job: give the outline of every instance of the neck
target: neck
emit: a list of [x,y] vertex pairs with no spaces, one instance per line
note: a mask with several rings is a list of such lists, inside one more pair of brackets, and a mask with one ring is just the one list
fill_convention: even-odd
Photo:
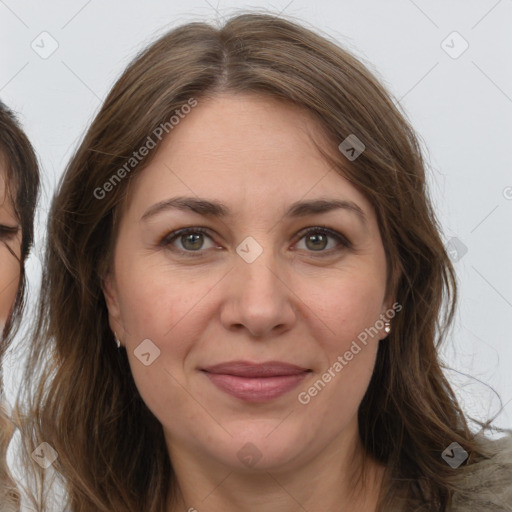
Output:
[[299,510],[325,510],[375,512],[385,468],[366,455],[357,436],[356,443],[344,443],[342,439],[335,440],[313,459],[297,464],[291,469],[233,469],[182,451],[176,453],[173,449],[172,463],[175,471],[172,488],[178,490],[177,496],[168,507],[168,512],[238,512],[242,510],[249,512],[295,512]]

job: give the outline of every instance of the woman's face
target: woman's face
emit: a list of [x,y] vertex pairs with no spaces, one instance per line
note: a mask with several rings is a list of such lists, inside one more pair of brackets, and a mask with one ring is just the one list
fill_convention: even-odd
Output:
[[[379,318],[392,304],[385,298],[386,260],[374,210],[368,200],[321,158],[307,134],[321,133],[315,122],[302,110],[254,95],[222,95],[198,104],[173,130],[149,166],[135,180],[120,220],[112,272],[107,276],[104,288],[112,327],[125,346],[135,382],[145,403],[162,424],[173,464],[187,459],[211,467],[283,469],[313,460],[321,453],[337,456],[337,448],[353,446],[357,435],[357,410],[372,375],[379,339],[386,337]],[[362,343],[363,333],[378,322],[380,329]]]
[[15,214],[12,202],[7,192],[6,183],[6,173],[3,160],[0,155],[0,334],[8,317],[14,302],[18,288],[20,276],[21,238],[21,229]]

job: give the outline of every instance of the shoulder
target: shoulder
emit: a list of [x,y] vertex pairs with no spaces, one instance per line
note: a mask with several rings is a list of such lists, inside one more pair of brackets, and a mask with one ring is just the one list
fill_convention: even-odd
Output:
[[460,473],[457,482],[457,489],[453,495],[453,501],[449,512],[512,512],[512,431],[506,431],[506,436],[493,440],[484,437],[480,437],[481,450],[489,456],[472,464],[465,465],[457,469]]

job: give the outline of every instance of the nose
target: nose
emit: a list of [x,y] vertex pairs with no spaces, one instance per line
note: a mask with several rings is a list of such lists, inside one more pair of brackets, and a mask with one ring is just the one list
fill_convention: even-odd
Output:
[[245,330],[254,338],[265,338],[282,333],[292,328],[297,320],[295,303],[296,297],[291,288],[291,283],[283,271],[282,266],[278,265],[270,251],[265,251],[253,262],[249,263],[240,258],[235,261],[235,267],[229,274],[225,289],[226,297],[221,310],[221,322],[227,330],[241,332]]

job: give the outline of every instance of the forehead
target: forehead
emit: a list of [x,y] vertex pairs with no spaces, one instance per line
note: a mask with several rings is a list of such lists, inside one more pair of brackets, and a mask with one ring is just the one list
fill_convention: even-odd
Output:
[[351,183],[330,167],[315,146],[315,142],[329,151],[329,141],[321,124],[305,109],[271,98],[252,94],[224,95],[201,101],[172,131],[159,147],[153,160],[131,184],[130,202],[145,203],[166,199],[170,193],[222,197],[236,208],[251,203],[267,207],[269,202],[291,203],[301,196],[347,195],[369,207],[367,200]]
[[12,194],[14,183],[8,182],[7,169],[7,161],[4,155],[0,149],[0,209],[5,212],[6,210],[9,214],[14,216],[14,211],[12,198]]
[[306,109],[269,97],[252,94],[242,94],[230,95],[225,93],[217,96],[199,101],[197,106],[174,128],[163,144],[163,150],[171,150],[181,156],[187,156],[188,161],[199,159],[214,162],[221,159],[226,167],[226,159],[231,156],[243,160],[246,155],[256,158],[259,163],[285,155],[290,159],[306,155],[311,157],[314,149],[312,138],[319,142],[324,139],[322,126]]
[[6,193],[6,185],[7,173],[5,165],[5,158],[0,148],[0,205],[4,204]]

